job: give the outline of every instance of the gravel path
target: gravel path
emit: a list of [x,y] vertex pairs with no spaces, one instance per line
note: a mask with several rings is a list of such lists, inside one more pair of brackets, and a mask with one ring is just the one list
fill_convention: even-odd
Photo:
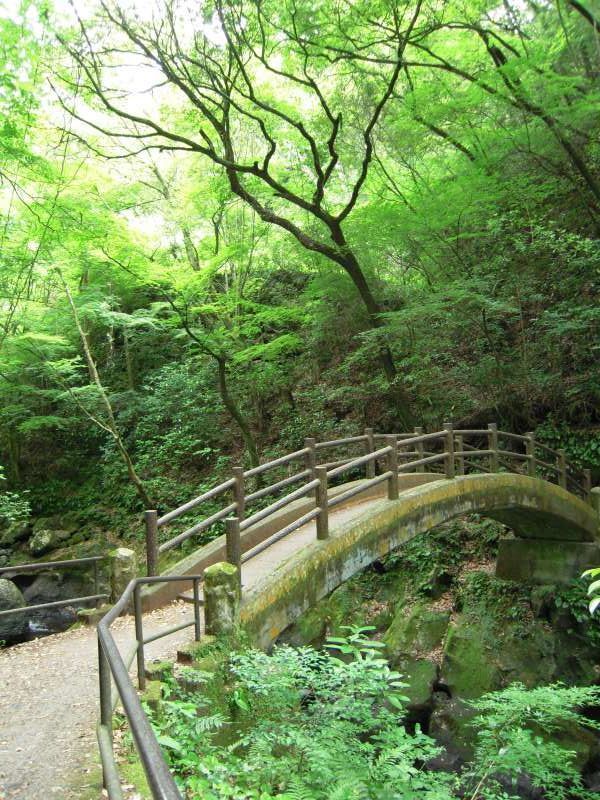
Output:
[[[95,734],[95,727],[98,714],[97,649],[96,631],[92,628],[81,628],[28,642],[0,651],[0,800],[86,800],[98,797],[98,761]],[[315,539],[315,523],[309,523],[249,561],[243,568],[244,586],[251,586],[299,548]],[[149,635],[192,618],[191,605],[176,602],[144,616],[144,635]],[[190,629],[184,630],[146,646],[146,659],[174,657],[178,646],[190,639]],[[122,653],[126,653],[135,639],[132,617],[121,617],[111,627]],[[368,503],[358,503],[338,510],[330,515],[331,533],[362,512]]]
[[[95,628],[85,627],[31,641],[0,651],[0,800],[80,800],[87,773],[97,779],[95,724],[98,713],[97,668],[97,646]],[[148,635],[192,617],[189,605],[174,603],[145,616],[144,632]],[[189,629],[150,644],[146,649],[149,658],[174,656],[178,645],[190,639]],[[112,627],[122,652],[127,652],[134,638],[132,617],[121,617]],[[75,781],[79,788],[72,788]]]

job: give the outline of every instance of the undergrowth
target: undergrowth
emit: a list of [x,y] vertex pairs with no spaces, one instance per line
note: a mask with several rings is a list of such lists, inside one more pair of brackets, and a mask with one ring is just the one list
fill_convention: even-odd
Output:
[[598,725],[578,715],[577,710],[600,702],[599,688],[569,688],[558,685],[529,689],[517,684],[499,692],[488,694],[473,703],[478,712],[473,722],[478,732],[474,758],[460,774],[428,769],[433,758],[440,753],[440,747],[417,727],[412,734],[403,725],[406,686],[382,654],[383,644],[368,638],[373,628],[348,629],[344,636],[328,640],[328,650],[276,646],[271,655],[248,649],[223,658],[215,672],[195,674],[201,689],[187,693],[170,683],[159,711],[152,714],[152,721],[170,766],[188,800],[451,800],[510,800],[517,780],[524,772],[547,800],[592,800],[593,795],[583,788],[573,753],[548,738],[560,726]]

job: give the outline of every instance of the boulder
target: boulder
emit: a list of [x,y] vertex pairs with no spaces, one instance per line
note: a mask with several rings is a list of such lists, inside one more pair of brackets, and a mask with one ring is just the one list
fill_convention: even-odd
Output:
[[13,522],[0,533],[0,548],[10,548],[19,542],[26,540],[31,533],[32,527],[28,522]]
[[419,657],[427,655],[433,650],[440,646],[446,634],[450,618],[450,611],[437,611],[429,609],[424,603],[417,603],[408,610],[402,605],[397,612],[392,623],[384,635],[383,640],[387,647],[386,653],[391,662],[395,664],[404,657]]
[[137,577],[137,559],[135,551],[127,548],[120,547],[110,552],[109,555],[111,567],[111,598],[112,602],[116,602],[122,595],[130,581]]
[[61,572],[48,570],[37,574],[32,583],[22,591],[28,604],[36,604],[56,601],[62,599],[67,599],[67,595],[64,595],[62,590],[63,578]]
[[[0,640],[10,644],[21,640],[27,635],[28,629],[28,614],[23,612],[19,613],[0,617]],[[8,579],[0,578],[0,611],[19,608],[27,604],[23,595],[16,585]]]
[[443,757],[444,763],[432,765],[436,768],[447,768],[450,764],[457,766],[472,758],[477,735],[476,731],[471,723],[476,713],[475,709],[459,699],[451,698],[443,692],[436,692],[434,696],[434,709],[431,715],[429,725],[429,733],[444,750]]
[[41,530],[69,531],[69,536],[76,532],[79,526],[75,519],[67,514],[65,515],[57,515],[46,517],[38,517],[33,524],[33,532],[34,534]]
[[432,693],[438,677],[438,665],[431,661],[426,659],[405,658],[397,663],[396,667],[402,676],[402,680],[409,685],[401,693],[409,698],[408,711],[424,711],[431,707]]
[[56,549],[63,545],[72,535],[73,531],[69,529],[60,530],[54,529],[38,528],[33,534],[29,542],[29,548],[33,556],[39,556]]

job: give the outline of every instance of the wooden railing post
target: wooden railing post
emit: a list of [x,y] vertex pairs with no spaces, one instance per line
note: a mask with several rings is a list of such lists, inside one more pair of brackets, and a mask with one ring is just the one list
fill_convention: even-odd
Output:
[[158,539],[157,510],[145,510],[145,516],[146,538],[146,550],[147,576],[154,576],[159,574],[158,564],[159,560],[158,545]]
[[[424,458],[424,442],[416,442],[415,449],[417,453],[417,459],[415,460],[420,460]],[[419,436],[423,435],[423,427],[419,426],[415,426],[414,431],[415,435]],[[420,473],[425,472],[425,465],[421,464],[422,465],[417,466],[416,471]]]
[[489,459],[489,466],[490,472],[497,472],[499,469],[498,442],[498,429],[496,423],[490,423],[488,426],[488,448],[491,452]]
[[600,487],[596,486],[590,490],[590,504],[595,511],[597,515],[600,523]]
[[591,469],[583,469],[584,481],[585,500],[589,502],[590,494],[592,486],[591,483]]
[[235,484],[233,488],[234,500],[236,504],[236,515],[239,520],[243,520],[245,512],[245,486],[244,471],[242,467],[237,466],[232,469]]
[[566,453],[564,449],[559,449],[557,458],[558,476],[558,482],[560,487],[566,489],[567,487],[567,480],[566,457]]
[[[373,428],[367,427],[364,432],[367,437],[366,448],[366,454],[374,452],[375,448],[374,443],[374,433]],[[367,462],[366,467],[366,479],[375,478],[376,465],[374,460]]]
[[[309,480],[313,481],[316,477],[316,438],[306,438],[304,441],[304,448],[309,450],[305,457],[305,469],[311,472]],[[315,497],[317,496],[316,491],[311,491],[308,496]]]
[[526,441],[525,443],[527,459],[527,471],[529,476],[535,477],[537,472],[537,466],[535,452],[535,436],[533,432],[528,432],[526,435]]
[[226,554],[227,562],[237,567],[238,571],[238,579],[241,587],[241,549],[240,526],[240,520],[236,517],[229,517],[225,519],[226,537]]
[[[457,467],[457,473],[460,477],[465,475],[464,441],[462,434],[456,434],[455,437],[455,463]],[[457,450],[460,455],[456,455]]]
[[390,450],[387,456],[387,470],[391,472],[391,476],[388,480],[388,499],[393,500],[398,499],[399,493],[398,466],[398,443],[397,436],[392,434],[385,437],[386,446],[390,446]]
[[320,510],[316,519],[317,540],[325,540],[329,538],[328,513],[328,488],[327,467],[315,467],[316,479],[320,482],[316,489],[316,507]]
[[444,441],[445,457],[444,461],[445,467],[445,473],[447,478],[454,478],[455,476],[454,436],[453,423],[445,423],[443,427],[446,433]]

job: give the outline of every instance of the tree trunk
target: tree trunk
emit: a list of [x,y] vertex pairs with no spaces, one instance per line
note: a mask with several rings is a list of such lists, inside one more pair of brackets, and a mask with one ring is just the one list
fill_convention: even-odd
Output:
[[[356,288],[367,310],[370,326],[374,330],[382,329],[383,325],[381,318],[382,309],[372,293],[358,260],[349,247],[340,226],[332,227],[332,237],[340,250],[340,257],[338,262],[348,274]],[[379,353],[380,363],[391,389],[392,396],[396,404],[396,417],[399,425],[407,428],[412,425],[413,420],[408,397],[397,380],[397,371],[390,348],[387,344],[382,344]]]
[[260,464],[257,446],[249,426],[242,413],[229,392],[227,384],[226,363],[225,359],[217,356],[219,392],[223,403],[225,407],[238,426],[247,449],[252,467],[258,466]]

